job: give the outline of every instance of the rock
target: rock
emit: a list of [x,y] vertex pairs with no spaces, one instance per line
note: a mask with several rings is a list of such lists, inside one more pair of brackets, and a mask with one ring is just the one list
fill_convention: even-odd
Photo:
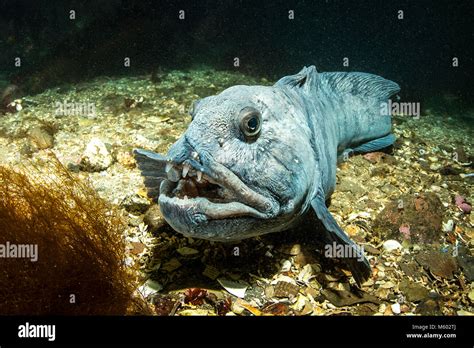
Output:
[[374,296],[364,292],[360,291],[361,292],[357,295],[351,292],[343,290],[325,289],[320,292],[326,299],[336,306],[339,307],[351,305],[358,303],[370,302],[378,304],[381,302]]
[[[431,192],[427,192],[418,196],[406,195],[401,196],[387,205],[377,216],[374,221],[373,229],[378,236],[382,239],[394,239],[401,242],[406,240],[410,243],[417,243],[422,244],[438,242],[441,236],[443,215],[445,209],[437,195]],[[405,228],[400,229],[400,227],[405,227],[409,225],[409,229]]]
[[416,283],[407,279],[404,279],[400,282],[399,287],[400,290],[409,302],[418,302],[428,297],[429,291],[429,290],[418,283]]
[[336,188],[338,191],[345,192],[349,192],[356,196],[357,197],[359,197],[366,193],[366,190],[362,187],[360,183],[357,183],[347,178],[343,177],[337,185]]
[[419,253],[415,258],[418,263],[422,266],[430,270],[434,275],[448,279],[452,279],[454,277],[453,273],[457,271],[458,267],[456,259],[446,252],[444,253],[437,250],[426,250]]
[[138,288],[138,290],[145,298],[157,292],[162,290],[163,288],[161,284],[151,279],[148,279],[143,285]]
[[372,153],[367,153],[364,155],[362,157],[370,162],[374,164],[381,163],[391,164],[396,164],[396,159],[392,156],[383,152],[370,152]]
[[394,240],[388,240],[383,243],[383,249],[388,252],[390,252],[398,249],[402,249],[402,246],[398,241]]
[[54,145],[54,137],[43,128],[41,127],[35,127],[30,130],[28,134],[31,140],[36,146],[39,149],[43,149],[52,148]]
[[284,260],[282,264],[282,266],[280,272],[287,272],[291,269],[291,265],[292,267],[291,261],[288,260]]
[[165,221],[157,204],[152,204],[146,212],[144,216],[144,223],[148,226],[150,231],[154,232],[166,224],[166,221]]
[[474,302],[474,287],[471,283],[471,287],[473,287],[468,294],[468,298],[470,299],[473,304]]
[[463,147],[461,146],[457,146],[454,153],[455,154],[455,158],[457,161],[458,162],[463,163],[467,163],[469,162],[469,158],[466,153]]
[[449,232],[453,231],[454,225],[454,223],[452,219],[449,220],[445,223],[443,223],[443,232]]
[[131,169],[132,169],[136,166],[136,162],[132,155],[130,151],[128,151],[118,150],[116,156],[117,162],[119,163],[126,168]]
[[132,248],[131,253],[135,255],[141,254],[145,249],[146,247],[143,243],[139,242],[132,242]]
[[181,247],[176,250],[180,255],[185,256],[194,255],[199,253],[199,251],[195,249],[187,247]]
[[417,314],[428,316],[437,316],[442,315],[441,306],[441,305],[437,299],[429,298],[419,303],[415,311],[416,315]]
[[140,196],[136,194],[132,194],[134,195],[129,195],[124,198],[120,204],[120,206],[124,208],[126,210],[131,213],[136,213],[141,214],[145,213],[150,206],[151,204],[149,200]]
[[411,261],[407,263],[405,262],[403,262],[399,264],[400,269],[404,272],[406,276],[415,277],[420,275],[419,268],[420,268],[418,264],[416,262],[412,261]]
[[439,173],[446,176],[449,175],[457,175],[461,173],[461,170],[448,165],[449,166],[441,167],[443,168],[439,169]]
[[181,265],[181,264],[177,258],[172,258],[162,266],[162,269],[167,272],[172,272],[182,266]]
[[399,303],[395,303],[391,305],[391,309],[394,314],[400,314],[401,312],[400,304]]
[[96,172],[106,170],[113,162],[113,158],[109,151],[108,147],[101,140],[97,138],[93,138],[88,144],[81,158],[80,162],[80,166],[82,170],[90,172]]
[[474,281],[474,258],[466,247],[460,247],[458,251],[457,260],[459,265],[462,269],[467,281],[472,282]]

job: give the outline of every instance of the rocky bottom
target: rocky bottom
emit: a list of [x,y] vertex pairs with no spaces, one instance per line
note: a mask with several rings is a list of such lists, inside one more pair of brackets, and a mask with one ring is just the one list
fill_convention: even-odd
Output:
[[186,128],[190,121],[186,111],[195,99],[216,93],[235,84],[271,84],[265,79],[258,79],[240,74],[207,70],[171,71],[151,80],[148,76],[116,79],[100,79],[77,85],[59,87],[34,96],[26,96],[17,101],[22,106],[0,116],[0,164],[19,166],[30,161],[39,163],[52,151],[76,176],[89,180],[100,196],[118,206],[127,217],[128,264],[140,266],[142,284],[137,290],[151,305],[158,315],[474,315],[474,259],[472,255],[474,244],[474,214],[470,213],[473,200],[473,112],[460,115],[428,109],[417,119],[401,115],[394,117],[394,132],[398,139],[394,147],[387,153],[377,152],[349,158],[338,167],[337,186],[331,200],[330,211],[348,234],[362,246],[372,266],[372,277],[358,288],[339,260],[325,257],[314,222],[309,220],[293,230],[228,244],[189,239],[178,235],[164,222],[157,206],[147,199],[142,181],[131,152],[136,146],[164,153]]

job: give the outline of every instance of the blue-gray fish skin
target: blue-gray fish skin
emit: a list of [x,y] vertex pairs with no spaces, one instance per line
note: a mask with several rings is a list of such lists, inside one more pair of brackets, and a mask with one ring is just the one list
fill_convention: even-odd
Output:
[[327,242],[353,246],[361,257],[346,260],[358,285],[370,275],[370,266],[357,247],[337,224],[324,203],[334,191],[336,180],[336,166],[339,159],[347,154],[374,151],[392,145],[395,139],[391,133],[391,117],[381,113],[382,105],[390,96],[399,91],[399,85],[372,74],[336,72],[332,73],[318,73],[313,65],[301,70],[298,74],[284,77],[273,86],[233,86],[218,94],[195,102],[192,112],[193,119],[187,130],[164,156],[145,150],[134,150],[150,196],[158,201],[164,218],[177,231],[186,236],[219,241],[233,241],[288,229],[308,213],[313,214],[323,223]]

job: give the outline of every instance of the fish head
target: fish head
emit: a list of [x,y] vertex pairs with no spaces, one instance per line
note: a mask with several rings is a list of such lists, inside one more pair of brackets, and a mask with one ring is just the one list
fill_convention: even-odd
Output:
[[311,151],[311,133],[305,122],[305,113],[278,88],[258,86],[234,86],[215,96],[208,97],[195,102],[191,112],[192,120],[187,130],[169,150],[167,155],[166,178],[161,184],[158,202],[165,220],[177,231],[189,237],[220,241],[238,240],[285,229],[301,215],[307,204],[313,172],[316,167]]

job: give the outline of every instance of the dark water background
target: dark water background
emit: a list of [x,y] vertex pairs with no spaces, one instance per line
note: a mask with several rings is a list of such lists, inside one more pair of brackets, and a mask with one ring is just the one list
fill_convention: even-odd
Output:
[[[315,64],[319,71],[363,71],[378,74],[398,82],[402,87],[402,96],[415,101],[439,98],[440,102],[453,102],[470,105],[473,94],[473,35],[474,1],[349,1],[337,0],[315,1],[153,1],[107,0],[85,1],[43,1],[1,0],[0,5],[0,79],[18,84],[28,93],[38,92],[48,87],[104,75],[134,75],[170,69],[186,69],[204,66],[219,69],[234,70],[233,57],[240,57],[240,71],[254,75],[274,78],[293,73],[305,65]],[[14,57],[22,57],[22,68],[13,67]],[[123,67],[123,57],[131,57],[131,68]],[[178,10],[185,10],[185,20],[178,20]],[[295,20],[288,20],[288,10],[295,10]],[[459,68],[452,67],[452,57],[459,58]],[[69,20],[70,9],[76,10],[76,20]],[[397,10],[404,10],[404,20],[397,19]],[[344,56],[350,59],[350,67],[342,66]]]

